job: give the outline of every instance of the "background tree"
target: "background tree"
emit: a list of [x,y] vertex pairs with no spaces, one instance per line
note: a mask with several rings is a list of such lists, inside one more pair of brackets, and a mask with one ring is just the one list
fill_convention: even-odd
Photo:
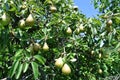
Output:
[[[51,79],[52,80],[56,79],[65,80],[95,80],[104,78],[111,75],[115,75],[120,73],[120,45],[119,40],[120,36],[119,25],[120,24],[119,20],[119,12],[114,13],[111,9],[108,9],[109,5],[105,8],[101,8],[107,11],[98,18],[86,18],[85,15],[81,14],[78,10],[77,6],[74,5],[72,0],[1,0],[0,15],[1,16],[0,23],[0,74],[1,78],[7,77],[11,79],[39,80],[47,80]],[[118,5],[120,3],[114,2]],[[95,8],[96,7],[97,3],[95,3]],[[105,4],[102,1],[101,4]],[[119,7],[117,7],[118,11],[119,11]],[[105,13],[107,16],[106,18]]]

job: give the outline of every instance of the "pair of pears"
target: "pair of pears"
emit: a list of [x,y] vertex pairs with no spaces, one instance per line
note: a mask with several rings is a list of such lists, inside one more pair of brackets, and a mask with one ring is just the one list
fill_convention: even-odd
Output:
[[62,58],[61,57],[57,59],[56,58],[55,65],[56,67],[61,68],[62,68],[62,73],[66,75],[69,75],[71,73],[71,69],[68,64],[65,63],[65,65]]
[[[30,45],[30,47],[32,51],[39,51],[40,47],[41,48],[40,44],[36,43],[34,43]],[[46,51],[50,50],[49,49],[49,47],[47,43],[45,42],[43,46],[43,50]]]
[[24,28],[26,26],[33,26],[33,25],[35,21],[33,16],[31,15],[33,14],[29,14],[27,18],[25,19],[27,20],[21,19],[18,24],[20,28]]

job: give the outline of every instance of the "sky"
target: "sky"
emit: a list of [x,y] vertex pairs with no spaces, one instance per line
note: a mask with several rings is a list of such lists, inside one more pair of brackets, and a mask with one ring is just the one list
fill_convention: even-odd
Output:
[[79,7],[79,9],[82,13],[86,15],[86,17],[97,17],[95,16],[99,13],[98,10],[94,9],[94,5],[92,3],[91,5],[91,0],[74,0],[74,4]]

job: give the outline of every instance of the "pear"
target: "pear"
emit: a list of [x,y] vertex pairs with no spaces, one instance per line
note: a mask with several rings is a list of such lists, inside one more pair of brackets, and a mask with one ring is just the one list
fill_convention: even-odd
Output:
[[68,27],[66,31],[67,34],[72,34],[72,31],[70,27]]
[[52,12],[58,11],[56,10],[58,9],[54,6],[50,6],[51,13]]
[[71,72],[71,70],[68,64],[64,64],[62,68],[62,73],[66,75],[69,75]]
[[50,50],[49,49],[49,47],[47,43],[45,42],[43,46],[43,50],[46,51]]
[[18,24],[20,28],[24,28],[25,26],[25,20],[23,19],[21,19]]
[[92,55],[96,52],[92,50],[91,52],[91,56]]
[[33,26],[34,22],[35,22],[33,17],[32,14],[28,14],[30,15],[26,18],[26,25],[29,26]]
[[62,67],[64,63],[61,57],[57,59],[56,58],[55,65],[56,67],[61,68],[62,68]]
[[112,25],[112,20],[111,19],[107,21],[107,25]]
[[40,44],[36,43],[34,43],[33,46],[34,51],[37,51],[41,48]]
[[99,58],[103,57],[102,56],[101,52],[100,54],[99,52]]
[[79,27],[80,31],[83,31],[84,29],[84,27],[82,23]]
[[2,20],[2,24],[5,26],[9,24],[10,20],[10,19],[6,13],[3,13],[2,18],[1,16]]
[[102,74],[102,69],[99,69],[98,72],[100,74]]

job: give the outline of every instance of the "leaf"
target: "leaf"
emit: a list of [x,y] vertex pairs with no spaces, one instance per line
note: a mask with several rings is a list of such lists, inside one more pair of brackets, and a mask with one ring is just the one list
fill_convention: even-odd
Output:
[[108,37],[109,39],[109,45],[112,39],[112,33],[109,33]]
[[115,49],[119,48],[120,46],[120,42],[116,45]]
[[74,45],[70,44],[67,44],[67,47],[72,47]]
[[22,52],[24,50],[21,49],[19,50],[15,53],[15,57],[19,56]]
[[34,58],[38,60],[40,63],[44,65],[46,61],[47,60],[43,57],[39,55],[35,55]]
[[24,74],[27,70],[29,66],[29,63],[25,62],[27,63],[24,63],[24,68],[23,72]]
[[19,78],[22,72],[23,66],[23,64],[19,64],[19,67],[16,75],[16,79],[20,79]]
[[4,9],[7,11],[8,11],[10,7],[9,7],[8,3],[5,3]]
[[19,61],[15,61],[17,62],[14,62],[12,67],[10,76],[13,77],[14,73],[15,74],[17,67],[18,69]]
[[23,64],[19,64],[19,67],[16,75],[16,79],[20,79],[19,78],[22,72],[23,66]]
[[38,69],[38,64],[35,62],[31,62],[33,73],[35,79],[38,79],[39,74]]
[[115,17],[115,20],[117,24],[120,24],[120,17]]
[[10,9],[8,10],[10,11],[15,11],[17,9],[14,7]]

